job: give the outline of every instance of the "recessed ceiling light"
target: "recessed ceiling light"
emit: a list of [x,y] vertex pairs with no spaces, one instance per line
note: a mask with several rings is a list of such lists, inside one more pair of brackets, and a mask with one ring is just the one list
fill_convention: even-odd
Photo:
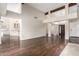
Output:
[[38,19],[39,18],[35,16],[34,19]]

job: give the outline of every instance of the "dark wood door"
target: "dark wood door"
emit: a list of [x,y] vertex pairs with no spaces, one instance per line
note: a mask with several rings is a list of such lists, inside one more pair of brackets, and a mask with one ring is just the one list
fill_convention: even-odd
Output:
[[65,38],[65,25],[59,25],[59,35],[61,38]]

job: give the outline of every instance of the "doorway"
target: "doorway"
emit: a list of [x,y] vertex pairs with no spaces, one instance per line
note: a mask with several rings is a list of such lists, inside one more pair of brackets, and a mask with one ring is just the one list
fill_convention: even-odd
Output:
[[[1,20],[2,22],[0,26],[1,26],[0,31],[1,29],[0,33],[1,31],[0,35],[2,34],[1,38],[0,36],[1,39],[1,43],[0,48],[1,46],[0,50],[8,51],[6,50],[16,47],[17,48],[21,46],[19,46],[20,42],[20,27],[21,19],[18,19],[6,17],[1,17],[1,18],[0,22]],[[8,21],[7,22],[7,20],[8,20]]]
[[59,36],[61,39],[65,39],[65,25],[63,24],[64,25],[59,25]]

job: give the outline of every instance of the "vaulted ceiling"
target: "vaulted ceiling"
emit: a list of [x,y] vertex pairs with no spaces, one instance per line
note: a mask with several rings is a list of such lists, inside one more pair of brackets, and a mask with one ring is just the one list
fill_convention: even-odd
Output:
[[55,9],[62,6],[66,4],[67,3],[30,3],[27,5],[30,5],[35,8],[38,9],[43,12],[47,12],[51,10]]

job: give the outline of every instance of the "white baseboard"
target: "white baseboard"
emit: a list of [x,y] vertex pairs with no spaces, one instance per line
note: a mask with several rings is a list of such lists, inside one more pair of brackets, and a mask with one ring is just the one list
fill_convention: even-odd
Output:
[[20,38],[20,40],[25,40],[37,38],[44,37],[46,36],[37,36],[37,37],[25,38]]

